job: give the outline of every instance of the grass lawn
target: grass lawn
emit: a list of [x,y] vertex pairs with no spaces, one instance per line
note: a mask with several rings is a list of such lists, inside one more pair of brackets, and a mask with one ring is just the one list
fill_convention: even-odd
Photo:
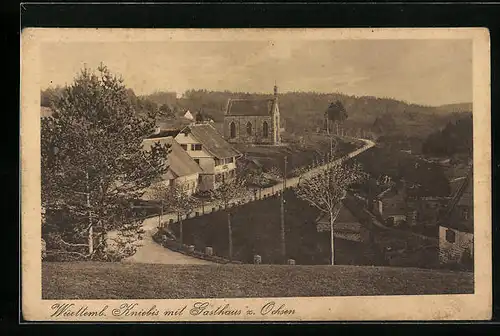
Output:
[[69,262],[65,263],[45,262],[42,266],[42,299],[153,299],[267,297],[314,296],[396,295],[451,294],[473,293],[473,274],[448,271],[436,271],[407,268],[345,266],[295,266],[241,265],[173,265],[79,262]]
[[[256,253],[261,256],[263,264],[282,264],[280,225],[280,196],[274,196],[230,209],[232,216],[233,259],[253,264],[253,257]],[[287,258],[295,259],[297,264],[304,265],[324,265],[330,263],[330,232],[317,232],[315,221],[320,212],[296,197],[293,191],[287,190],[285,194],[286,203],[285,210],[285,222]],[[212,247],[215,255],[223,257],[229,257],[228,238],[227,211],[221,210],[203,216],[191,218],[183,221],[183,236],[185,244],[194,245],[196,250],[203,252],[206,246]],[[335,253],[336,263],[342,265],[366,265],[374,263],[367,256],[371,251],[363,244],[337,239],[335,245]],[[170,228],[176,236],[180,237],[179,223],[173,223]]]
[[[284,170],[284,157],[287,156],[287,176],[291,177],[291,172],[296,168],[307,166],[314,162],[312,161],[324,159],[330,151],[330,138],[323,135],[316,135],[307,137],[302,145],[296,142],[286,142],[286,145],[280,146],[264,146],[241,144],[236,144],[235,147],[239,150],[244,153],[250,158],[257,159],[263,167],[264,171],[268,171],[273,167],[277,167],[282,173]],[[357,147],[361,147],[362,143],[358,141],[348,141],[335,138],[338,143],[334,155],[338,157],[352,151]]]

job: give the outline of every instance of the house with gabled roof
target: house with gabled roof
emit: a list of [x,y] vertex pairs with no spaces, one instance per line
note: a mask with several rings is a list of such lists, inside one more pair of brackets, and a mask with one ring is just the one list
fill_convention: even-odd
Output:
[[211,123],[204,123],[202,124],[192,124],[182,128],[174,138],[193,160],[201,167],[199,189],[203,191],[215,189],[222,183],[228,180],[236,178],[236,160],[243,155],[222,137],[223,136],[215,129]]
[[441,264],[458,264],[465,266],[472,267],[473,262],[474,240],[474,225],[473,212],[474,208],[473,199],[473,170],[471,165],[470,170],[453,196],[447,206],[445,215],[439,221],[439,259]]
[[197,163],[193,159],[175,140],[172,136],[160,136],[163,134],[157,134],[156,137],[153,136],[143,140],[143,150],[150,150],[152,146],[158,143],[162,145],[170,145],[170,152],[167,158],[168,169],[166,173],[161,176],[161,181],[157,182],[170,186],[176,185],[181,187],[187,194],[194,194],[198,189],[200,179],[200,175],[203,171]]
[[[334,221],[334,238],[361,243],[365,243],[369,242],[370,236],[370,232],[365,226],[361,224],[357,217],[356,218],[342,200],[336,207],[335,212],[336,215]],[[318,232],[326,232],[331,230],[330,217],[328,214],[321,213],[316,220],[316,227]]]
[[224,138],[231,143],[269,144],[274,145],[281,143],[281,137],[280,114],[278,103],[278,88],[274,85],[274,94],[272,97],[263,99],[229,99],[227,105],[224,118]]

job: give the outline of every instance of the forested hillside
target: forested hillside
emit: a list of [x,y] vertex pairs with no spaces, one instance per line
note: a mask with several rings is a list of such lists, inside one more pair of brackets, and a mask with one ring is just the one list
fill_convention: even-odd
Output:
[[[442,127],[449,121],[454,112],[464,113],[471,104],[458,104],[435,107],[417,105],[391,99],[366,96],[348,96],[340,93],[294,92],[288,92],[279,95],[280,110],[286,128],[288,132],[302,133],[304,131],[313,131],[324,126],[324,114],[330,104],[338,100],[342,103],[349,115],[344,125],[348,128],[356,128],[360,127],[380,134],[401,134],[425,136]],[[222,122],[224,113],[229,98],[259,98],[270,97],[270,94],[263,94],[223,91],[189,90],[171,106],[180,109],[188,109],[193,112],[202,110],[216,122]],[[159,105],[166,104],[172,104],[172,93],[167,92],[163,94],[158,92],[145,97]],[[387,115],[391,121],[390,127],[380,127],[376,118],[388,120]]]
[[[347,118],[344,123],[344,127],[350,129],[362,129],[373,132],[376,136],[398,135],[415,136],[423,138],[445,126],[449,122],[456,119],[471,108],[471,104],[457,104],[435,107],[412,104],[387,98],[380,98],[368,96],[349,96],[338,93],[296,92],[279,93],[279,104],[282,117],[287,132],[296,133],[313,132],[324,128],[324,118],[325,112],[332,102],[340,101],[347,111]],[[186,110],[190,110],[193,114],[202,111],[204,115],[219,123],[223,121],[224,112],[229,98],[268,98],[272,94],[267,94],[221,91],[195,90],[188,90],[180,98],[173,92],[157,92],[144,96],[137,96],[130,88],[129,95],[140,111],[147,111],[153,109],[158,109],[163,112],[161,118],[168,120],[174,120],[180,118]],[[46,90],[42,92],[42,106],[49,106],[50,100],[57,96],[57,92],[60,88]]]
[[469,155],[472,153],[473,143],[473,122],[472,115],[470,114],[453,122],[448,123],[444,128],[429,135],[421,147],[424,154],[439,156],[451,156],[459,154]]

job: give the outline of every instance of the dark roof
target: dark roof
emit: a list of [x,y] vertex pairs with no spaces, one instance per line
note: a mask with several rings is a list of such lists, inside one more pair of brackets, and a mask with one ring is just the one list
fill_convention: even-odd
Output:
[[[335,219],[334,226],[334,231],[353,232],[357,232],[359,233],[361,229],[361,225],[358,220],[342,202],[335,208],[338,213]],[[317,221],[317,227],[318,231],[329,231],[330,223],[329,215],[325,214],[321,214]]]
[[[451,199],[447,209],[447,213],[440,222],[440,225],[446,227],[458,230],[464,232],[473,233],[474,222],[473,215],[474,206],[473,205],[473,168],[471,166],[466,178],[462,180],[462,183]],[[463,207],[467,207],[470,212],[469,215],[469,219],[465,220],[462,213]]]
[[406,215],[406,204],[404,190],[398,190],[392,189],[384,195],[381,199],[382,203],[382,207],[383,217],[398,215]]
[[219,159],[227,158],[241,155],[242,154],[238,151],[224,139],[220,133],[210,124],[193,124],[195,125],[190,125],[184,128],[181,132],[189,132],[203,145],[204,149],[214,156]]
[[143,150],[149,150],[154,143],[167,144],[171,145],[171,150],[168,156],[167,162],[171,171],[178,177],[190,175],[202,172],[202,170],[200,167],[182,147],[175,141],[173,137],[165,137],[163,138],[151,139],[147,139],[143,140]]
[[153,139],[169,137],[173,137],[177,136],[180,132],[180,129],[164,129],[159,132],[160,133],[153,134],[147,137],[147,139]]
[[271,115],[274,105],[278,102],[272,97],[271,99],[229,99],[226,115],[241,116],[266,116]]

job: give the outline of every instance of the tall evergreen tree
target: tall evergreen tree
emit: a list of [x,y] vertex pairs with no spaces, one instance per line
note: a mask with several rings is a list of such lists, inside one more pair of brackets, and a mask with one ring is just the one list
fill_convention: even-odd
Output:
[[[169,150],[167,146],[156,145],[149,151],[142,151],[142,140],[153,131],[155,124],[154,115],[142,116],[134,112],[134,107],[122,79],[112,74],[105,66],[101,65],[96,73],[84,68],[71,85],[65,88],[61,96],[53,105],[54,113],[52,117],[41,119],[41,171],[42,205],[46,210],[44,232],[47,242],[47,254],[84,259],[118,259],[135,252],[134,244],[140,237],[139,230],[141,223],[131,209],[130,202],[140,197],[151,183],[167,170],[166,158]],[[109,232],[114,232],[115,244],[110,244]]]

